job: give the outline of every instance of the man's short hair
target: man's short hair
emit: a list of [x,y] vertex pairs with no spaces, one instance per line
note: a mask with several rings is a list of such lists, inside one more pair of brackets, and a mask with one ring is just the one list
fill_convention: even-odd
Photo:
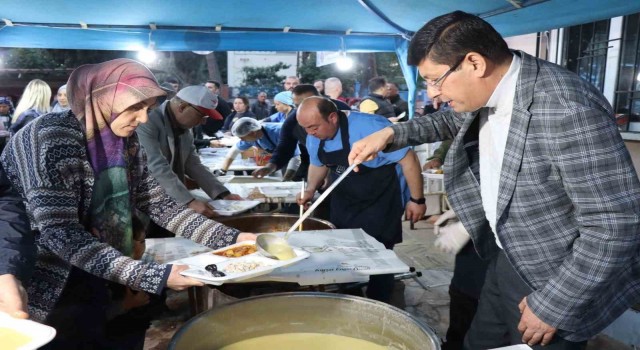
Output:
[[424,60],[428,58],[436,63],[451,66],[455,65],[463,56],[470,52],[476,52],[491,61],[497,63],[502,63],[511,56],[508,46],[500,34],[487,22],[477,16],[460,11],[456,11],[435,18],[426,23],[422,28],[415,33],[409,45],[407,61],[409,65],[418,65]]
[[369,80],[368,88],[370,93],[372,93],[380,89],[385,87],[387,82],[385,78],[383,77],[375,77]]
[[207,80],[206,83],[211,83],[215,85],[217,89],[220,89],[221,85],[220,82],[213,80]]
[[319,112],[324,120],[328,120],[328,118],[331,113],[335,113],[338,112],[337,106],[330,99],[321,97],[318,97],[319,100],[317,106]]
[[309,84],[301,84],[299,85],[298,85],[292,89],[292,94],[297,95],[303,95],[310,94],[314,96],[320,96],[320,95],[317,89],[313,85]]
[[323,82],[324,84],[324,80],[322,79],[318,79],[314,80],[314,83],[319,82]]

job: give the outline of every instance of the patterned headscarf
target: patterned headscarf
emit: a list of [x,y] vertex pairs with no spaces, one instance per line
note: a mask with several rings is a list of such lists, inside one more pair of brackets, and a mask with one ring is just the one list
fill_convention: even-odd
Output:
[[67,91],[69,104],[74,114],[84,126],[89,161],[94,171],[95,180],[90,209],[91,217],[90,227],[93,233],[119,250],[124,254],[131,255],[133,246],[131,221],[132,205],[130,195],[128,165],[128,138],[121,138],[112,132],[110,125],[120,114],[133,105],[165,94],[150,71],[140,63],[127,59],[117,59],[99,64],[84,65],[73,71],[67,84]]

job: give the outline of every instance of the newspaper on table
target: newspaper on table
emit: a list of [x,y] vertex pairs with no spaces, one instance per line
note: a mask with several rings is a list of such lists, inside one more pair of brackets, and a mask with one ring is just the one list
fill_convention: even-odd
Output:
[[[290,244],[310,253],[310,257],[293,265],[275,270],[269,274],[250,279],[242,282],[268,281],[289,282],[297,283],[301,285],[317,285],[337,283],[360,282],[368,281],[370,275],[383,274],[393,274],[409,272],[409,267],[399,259],[393,251],[385,249],[384,245],[380,243],[361,229],[337,229],[333,230],[303,231],[292,233],[289,239]],[[212,250],[183,238],[147,239],[147,251],[144,258],[152,258],[157,262],[164,263],[196,255]],[[285,233],[274,233],[281,236]]]
[[154,238],[145,240],[146,246],[145,254],[143,256],[142,260],[148,262],[152,261],[163,264],[167,263],[174,260],[186,258],[213,251],[212,249],[186,238],[180,237],[176,237],[174,238]]
[[[202,164],[207,167],[211,170],[221,169],[223,163],[226,158],[226,152],[205,152],[200,154],[200,159]],[[255,162],[253,158],[242,159],[241,155],[239,153],[234,160],[234,162],[229,166],[228,171],[245,171],[254,170],[260,168]]]
[[[301,190],[301,182],[253,182],[243,183],[223,182],[228,190],[232,193],[237,194],[243,198],[259,201],[262,203],[296,203],[296,196]],[[197,199],[208,201],[210,200],[204,191],[199,189],[189,191]]]
[[[276,270],[270,274],[247,280],[247,282],[264,281],[293,282],[303,285],[314,285],[368,281],[370,275],[404,273],[409,272],[409,266],[400,260],[393,250],[386,249],[383,244],[360,229],[337,229],[333,230],[325,230],[293,232],[289,238],[289,244],[311,253],[310,257],[294,265]],[[276,233],[276,235],[284,236],[284,233]]]

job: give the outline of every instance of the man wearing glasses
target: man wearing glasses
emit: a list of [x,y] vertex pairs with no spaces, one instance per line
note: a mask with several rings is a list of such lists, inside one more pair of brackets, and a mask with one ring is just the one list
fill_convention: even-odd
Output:
[[595,87],[568,70],[518,51],[510,51],[506,43],[490,24],[476,16],[457,11],[432,19],[414,35],[409,47],[409,64],[417,65],[421,75],[428,83],[427,91],[433,100],[449,103],[452,110],[438,112],[384,129],[354,144],[349,157],[350,164],[373,159],[379,150],[390,151],[409,145],[453,139],[444,167],[446,191],[451,204],[461,223],[456,226],[460,237],[470,236],[480,256],[490,261],[477,312],[465,340],[465,349],[483,349],[526,343],[538,349],[583,349],[588,339],[598,333],[640,299],[640,184],[627,150],[617,129],[610,104]]
[[[218,99],[206,86],[187,86],[179,91],[177,95],[149,113],[149,121],[139,126],[137,132],[141,144],[147,153],[149,170],[160,184],[178,203],[186,205],[197,212],[210,218],[217,215],[207,202],[201,201],[193,197],[185,185],[185,176],[189,177],[213,199],[240,200],[239,196],[231,193],[225,186],[221,184],[209,169],[202,164],[194,145],[193,136],[190,130],[210,118],[222,119],[221,115],[215,111]],[[154,223],[150,223],[148,238],[173,236]]]

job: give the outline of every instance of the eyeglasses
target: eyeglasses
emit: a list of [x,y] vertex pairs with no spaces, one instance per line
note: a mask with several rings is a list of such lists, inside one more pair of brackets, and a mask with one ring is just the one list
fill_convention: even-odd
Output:
[[203,113],[197,108],[194,106],[190,104],[188,105],[193,108],[197,112],[200,117],[200,119],[202,119],[208,117],[208,116]]
[[432,81],[426,80],[424,82],[424,86],[425,88],[429,88],[429,87],[439,91],[443,83],[447,76],[456,70],[464,60],[466,56],[466,55],[462,57],[453,65],[453,66],[438,78]]

